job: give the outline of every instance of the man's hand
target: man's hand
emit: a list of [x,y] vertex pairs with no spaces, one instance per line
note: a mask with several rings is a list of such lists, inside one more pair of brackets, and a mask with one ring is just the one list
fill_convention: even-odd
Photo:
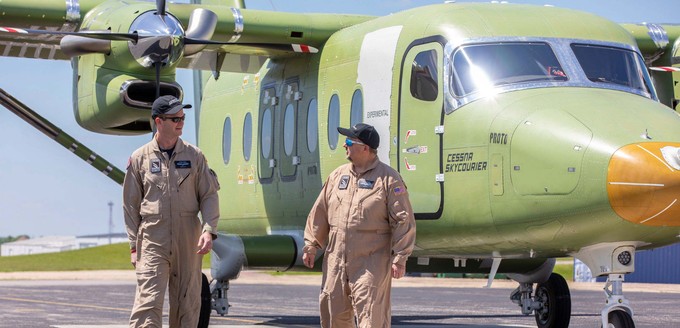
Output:
[[135,252],[131,252],[130,257],[131,255],[130,260],[132,265],[136,268],[137,256],[136,250]]
[[402,278],[405,274],[405,266],[395,263],[393,263],[392,266],[392,276],[394,279],[398,279]]
[[198,248],[197,254],[206,254],[211,251],[212,247],[212,234],[208,232],[204,232],[199,238],[198,244],[197,245],[199,249]]
[[315,259],[316,255],[315,253],[308,253],[304,252],[302,257],[304,265],[308,267],[309,268],[313,268],[314,266]]

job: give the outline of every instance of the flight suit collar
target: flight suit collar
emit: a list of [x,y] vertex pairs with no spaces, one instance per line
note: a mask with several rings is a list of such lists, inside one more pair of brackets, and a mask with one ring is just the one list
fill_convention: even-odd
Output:
[[351,167],[351,171],[354,175],[359,176],[360,176],[372,170],[377,167],[380,162],[378,157],[376,155],[376,157],[372,163],[363,171],[358,171],[356,170],[354,165],[352,163]]
[[[182,139],[180,138],[179,137],[175,145],[174,152],[175,153],[181,153],[186,147]],[[161,152],[160,146],[159,146],[157,141],[154,137],[151,143],[151,150],[155,152]]]

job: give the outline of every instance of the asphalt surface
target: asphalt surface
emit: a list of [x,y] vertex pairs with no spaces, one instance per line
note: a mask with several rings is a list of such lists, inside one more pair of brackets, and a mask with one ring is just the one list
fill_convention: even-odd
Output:
[[[69,328],[94,327],[121,328],[126,326],[134,296],[135,282],[132,273],[62,273],[52,276],[41,273],[16,275],[0,274],[0,327],[48,327]],[[519,307],[509,301],[509,295],[516,285],[508,281],[496,281],[492,288],[482,288],[486,280],[417,278],[408,277],[395,282],[392,295],[392,325],[399,327],[536,327],[533,316],[522,316]],[[320,280],[320,276],[273,276],[263,273],[245,272],[239,279],[233,282],[229,291],[230,314],[222,318],[213,312],[211,327],[241,327],[264,326],[287,327],[318,327],[319,323],[317,304]],[[680,327],[680,315],[677,310],[680,303],[680,285],[624,284],[624,291],[634,310],[636,327]],[[584,284],[571,283],[572,305],[571,327],[599,327],[599,312],[604,305],[603,283]]]

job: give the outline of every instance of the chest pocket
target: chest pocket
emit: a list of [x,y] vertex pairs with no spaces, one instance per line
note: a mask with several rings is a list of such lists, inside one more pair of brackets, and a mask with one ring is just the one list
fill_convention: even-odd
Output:
[[165,190],[166,182],[163,176],[163,172],[155,172],[153,173],[147,170],[143,172],[144,180],[144,188],[147,192],[153,192],[154,190],[158,190],[162,191]]
[[358,230],[383,230],[389,228],[388,222],[388,217],[386,203],[386,197],[385,190],[377,185],[370,189],[360,189],[356,197],[358,198],[357,207],[361,217],[358,222],[355,222]]
[[193,175],[190,169],[179,169],[177,170],[178,180],[177,185],[181,188],[191,185],[193,180]]

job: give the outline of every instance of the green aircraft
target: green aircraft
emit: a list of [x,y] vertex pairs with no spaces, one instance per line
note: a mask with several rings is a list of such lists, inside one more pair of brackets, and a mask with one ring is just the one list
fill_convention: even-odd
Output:
[[[552,270],[558,257],[572,256],[584,262],[596,276],[607,276],[606,303],[599,318],[603,327],[634,327],[633,310],[623,293],[623,276],[634,271],[636,251],[674,244],[680,235],[680,118],[676,112],[680,96],[680,25],[618,24],[588,13],[557,8],[499,3],[478,4],[448,3],[417,8],[382,17],[354,15],[284,13],[247,9],[242,1],[204,1],[203,5],[125,0],[1,0],[0,9],[0,52],[2,56],[70,60],[74,68],[74,114],[79,124],[90,131],[117,136],[151,133],[150,105],[158,95],[183,96],[183,88],[174,80],[177,68],[206,72],[196,83],[201,90],[198,141],[220,179],[221,231],[212,255],[212,293],[214,308],[222,316],[228,313],[227,289],[243,268],[300,269],[305,218],[327,175],[346,160],[336,128],[363,122],[376,126],[381,135],[380,159],[396,168],[406,181],[417,220],[417,246],[407,265],[408,272],[489,273],[489,286],[496,273],[505,273],[520,284],[510,297],[525,315],[534,314],[538,327],[569,327],[571,299],[567,282]],[[123,173],[6,93],[0,92],[0,103],[120,183]]]

